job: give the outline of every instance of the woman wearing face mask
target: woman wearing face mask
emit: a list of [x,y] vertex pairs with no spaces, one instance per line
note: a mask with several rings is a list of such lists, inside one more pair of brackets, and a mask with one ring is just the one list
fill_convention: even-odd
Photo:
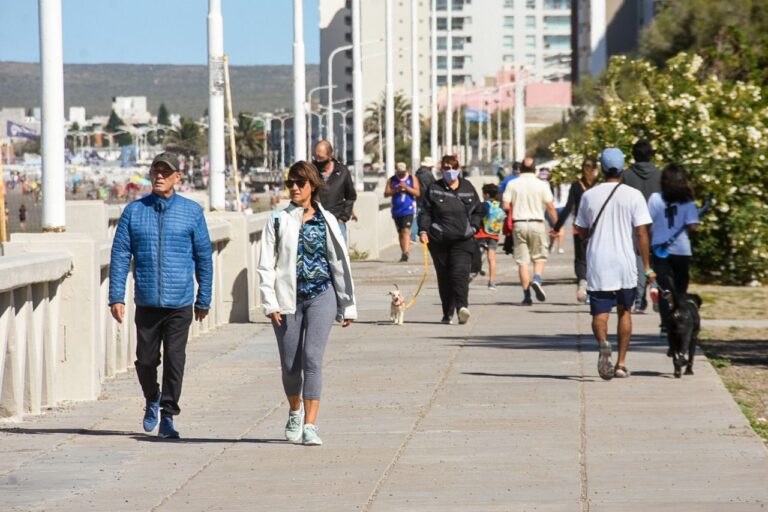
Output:
[[454,156],[446,155],[441,160],[442,178],[431,184],[423,194],[423,207],[419,212],[418,221],[421,241],[428,244],[436,272],[443,313],[442,323],[451,324],[453,315],[456,311],[460,325],[466,323],[470,317],[468,306],[469,277],[472,257],[475,250],[474,234],[481,228],[483,214],[478,194],[470,182],[462,178],[459,162]]
[[285,434],[287,440],[308,445],[322,445],[315,423],[318,412],[322,380],[322,358],[334,318],[341,317],[343,327],[348,327],[357,316],[349,256],[336,218],[317,201],[318,191],[325,185],[313,164],[301,161],[291,166],[286,181],[291,203],[287,208],[270,218],[263,232],[257,269],[260,280],[260,290],[264,313],[271,321],[277,340],[281,362],[283,386],[290,408]]
[[[572,212],[575,220],[583,193],[595,184],[597,173],[597,159],[590,156],[583,159],[581,177],[572,183],[569,192],[567,202],[559,215],[558,220],[549,234],[553,236],[560,231],[567,218]],[[574,226],[573,236],[574,244],[574,268],[577,280],[577,290],[576,295],[577,301],[584,303],[587,298],[587,275],[586,254],[587,240],[582,239]]]

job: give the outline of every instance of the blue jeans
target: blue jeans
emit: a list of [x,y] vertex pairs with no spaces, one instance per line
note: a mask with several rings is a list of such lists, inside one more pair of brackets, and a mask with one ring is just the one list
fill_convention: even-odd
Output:
[[347,225],[343,222],[339,221],[339,227],[346,246],[348,247],[348,232],[346,226]]

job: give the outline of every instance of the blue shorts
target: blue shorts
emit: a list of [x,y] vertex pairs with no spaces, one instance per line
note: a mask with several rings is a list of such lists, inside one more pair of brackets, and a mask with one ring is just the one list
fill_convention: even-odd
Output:
[[631,289],[622,289],[615,291],[588,291],[590,302],[590,314],[594,316],[604,313],[609,313],[614,306],[622,306],[628,310],[632,309],[637,291],[635,287]]

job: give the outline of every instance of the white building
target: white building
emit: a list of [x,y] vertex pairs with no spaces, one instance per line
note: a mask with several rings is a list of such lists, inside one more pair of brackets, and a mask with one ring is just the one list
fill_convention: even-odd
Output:
[[152,115],[147,110],[147,98],[143,96],[136,96],[132,97],[113,97],[112,108],[115,112],[125,123],[132,124],[146,124],[151,121]]
[[[386,82],[385,63],[385,0],[361,0],[361,21],[363,100],[366,104],[382,101]],[[352,44],[352,27],[351,4],[350,0],[320,0],[320,85],[328,84],[328,58],[335,49]],[[411,86],[411,0],[393,0],[393,65],[395,94],[403,93],[410,103]],[[418,0],[419,18],[419,83],[421,114],[426,115],[429,109],[430,59],[430,0]],[[336,110],[352,109],[352,50],[338,52],[333,61],[333,82],[337,86],[332,93]],[[341,134],[341,116],[336,114],[334,134],[340,148]],[[348,150],[351,154],[351,115],[348,115]],[[324,106],[327,102],[327,95],[325,91],[318,97]],[[335,103],[346,98],[346,102]]]
[[605,69],[611,56],[637,52],[641,29],[651,22],[660,5],[660,0],[573,0],[574,25],[576,33],[574,51],[572,76],[577,83],[582,76],[596,76]]
[[86,123],[86,111],[85,107],[69,107],[69,111],[68,122],[71,124],[77,123],[80,127],[84,127]]

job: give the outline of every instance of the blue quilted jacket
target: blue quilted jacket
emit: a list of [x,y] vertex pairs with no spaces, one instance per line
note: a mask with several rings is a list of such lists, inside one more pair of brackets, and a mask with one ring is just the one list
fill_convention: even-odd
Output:
[[[202,208],[196,203],[175,193],[168,200],[153,193],[129,204],[123,212],[114,238],[111,253],[109,304],[124,303],[126,279],[132,257],[134,261],[135,303],[140,306],[171,308],[180,308],[194,304],[197,309],[206,310],[210,308],[213,269],[211,244]],[[198,284],[197,298],[193,297],[195,278]]]

